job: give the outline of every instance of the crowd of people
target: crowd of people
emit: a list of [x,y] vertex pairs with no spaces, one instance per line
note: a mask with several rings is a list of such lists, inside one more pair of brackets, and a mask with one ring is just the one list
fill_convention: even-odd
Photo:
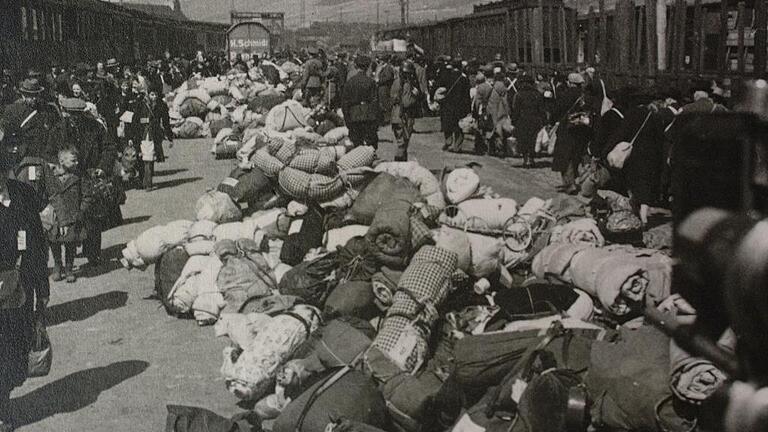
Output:
[[[633,210],[644,224],[652,208],[669,204],[670,150],[683,123],[678,114],[726,111],[729,104],[724,84],[703,81],[692,84],[687,95],[673,88],[614,87],[594,68],[543,73],[505,62],[499,54],[489,62],[445,55],[429,60],[412,44],[405,54],[350,55],[311,48],[299,53],[284,51],[267,58],[229,58],[222,53],[174,57],[170,54],[135,65],[122,65],[113,58],[91,65],[82,62],[65,69],[56,64],[46,72],[32,69],[21,77],[3,69],[0,91],[1,184],[0,189],[0,267],[20,272],[23,307],[0,313],[0,362],[9,372],[0,375],[0,415],[5,413],[10,391],[24,381],[30,330],[34,324],[33,313],[45,310],[49,298],[48,251],[53,255],[52,281],[76,282],[74,260],[79,244],[92,267],[101,265],[101,233],[122,223],[120,206],[126,202],[125,190],[132,187],[152,192],[155,164],[167,160],[163,144],[174,139],[166,95],[192,77],[200,78],[257,72],[260,77],[314,111],[340,112],[353,145],[378,147],[380,127],[391,127],[396,143],[395,162],[408,162],[416,118],[439,113],[444,151],[463,152],[466,134],[472,137],[475,154],[505,158],[522,157],[522,168],[533,168],[540,153],[552,155],[552,169],[562,176],[561,192],[592,199],[598,190],[610,189],[630,198]],[[0,284],[0,307],[9,296],[3,289],[14,284]],[[15,276],[2,270],[0,278],[4,283]]]

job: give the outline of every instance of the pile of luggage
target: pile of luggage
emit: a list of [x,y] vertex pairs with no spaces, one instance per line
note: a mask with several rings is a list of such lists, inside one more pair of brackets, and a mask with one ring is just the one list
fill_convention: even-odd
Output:
[[[211,151],[217,159],[234,158],[238,149],[246,145],[252,145],[253,136],[260,133],[288,133],[293,138],[316,144],[336,145],[349,137],[341,114],[327,109],[324,105],[313,109],[306,108],[299,102],[301,95],[299,91],[293,92],[284,84],[272,85],[253,68],[248,74],[234,71],[227,75],[202,79],[192,78],[166,97],[175,136],[182,139],[208,137],[215,139]],[[291,86],[290,81],[286,80],[287,85]]]
[[228,391],[253,404],[254,430],[321,432],[327,430],[450,431],[499,430],[555,431],[596,429],[690,431],[695,423],[695,408],[728,377],[707,361],[687,355],[641,317],[645,308],[691,312],[669,289],[671,264],[663,232],[645,237],[626,208],[627,198],[603,192],[589,202],[567,195],[548,200],[533,198],[523,203],[494,194],[471,167],[436,174],[413,162],[375,162],[372,149],[312,144],[280,132],[257,134],[258,148],[241,154],[241,165],[215,190],[201,196],[195,221],[181,221],[149,230],[127,246],[123,262],[140,268],[155,263],[156,291],[169,313],[195,318],[199,324],[214,324],[216,335],[229,337],[232,344],[223,351],[222,371]]

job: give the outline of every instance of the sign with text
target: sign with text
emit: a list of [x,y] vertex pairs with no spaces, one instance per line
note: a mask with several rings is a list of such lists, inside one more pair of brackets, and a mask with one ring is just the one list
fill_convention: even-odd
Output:
[[247,61],[255,55],[262,57],[270,52],[271,33],[260,23],[248,22],[234,25],[228,32],[228,40],[229,56],[233,61],[239,54],[244,61]]

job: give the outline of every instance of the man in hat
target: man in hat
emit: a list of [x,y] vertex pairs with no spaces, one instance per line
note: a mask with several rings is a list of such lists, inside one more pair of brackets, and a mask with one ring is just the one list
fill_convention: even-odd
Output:
[[586,145],[592,134],[592,130],[588,125],[576,124],[570,121],[574,114],[588,110],[583,93],[584,78],[581,74],[575,72],[568,74],[567,87],[559,91],[555,109],[552,117],[560,122],[557,132],[557,143],[555,147],[553,157],[552,170],[561,174],[563,184],[558,188],[567,193],[575,194],[579,191],[575,182],[579,164],[586,150]]
[[443,150],[448,150],[452,152],[459,152],[463,143],[464,137],[462,129],[459,126],[459,121],[471,112],[470,90],[471,86],[468,78],[462,71],[461,60],[454,60],[446,71],[439,76],[437,86],[445,91],[441,91],[440,112],[441,126],[445,139]]
[[341,100],[342,109],[349,131],[349,137],[355,146],[369,145],[378,148],[378,130],[380,117],[376,83],[371,77],[371,58],[362,55],[355,58],[355,65],[359,72],[347,81],[344,87]]
[[324,73],[323,72],[323,64],[319,57],[320,53],[319,49],[315,47],[310,47],[307,51],[310,57],[302,68],[302,77],[299,86],[302,90],[304,100],[307,105],[312,97],[322,94]]
[[[61,105],[64,112],[64,117],[60,130],[61,142],[76,149],[79,155],[79,166],[78,177],[85,179],[104,177],[110,177],[117,157],[117,150],[114,142],[100,123],[86,112],[86,103],[79,99],[73,98],[67,98],[62,101]],[[113,219],[107,220],[101,216],[107,214],[114,214],[114,208],[110,207],[109,203],[102,199],[94,204],[92,215],[85,222],[87,236],[83,242],[83,252],[91,265],[95,266],[101,263],[101,249],[102,231],[117,226],[122,221]]]
[[382,115],[381,118],[382,126],[391,123],[392,107],[392,98],[389,96],[396,76],[395,66],[393,64],[393,58],[387,54],[383,54],[381,57],[381,64],[377,72],[377,89],[379,102]]
[[37,79],[27,78],[22,83],[19,89],[21,98],[5,108],[4,112],[0,119],[0,142],[12,150],[18,164],[24,157],[31,156],[40,157],[51,162],[56,160],[56,141],[54,133],[60,121],[60,116],[56,107],[45,102],[43,98],[44,88]]
[[105,66],[105,70],[108,76],[110,76],[113,80],[117,78],[119,74],[120,70],[120,64],[115,58],[111,58],[107,60]]

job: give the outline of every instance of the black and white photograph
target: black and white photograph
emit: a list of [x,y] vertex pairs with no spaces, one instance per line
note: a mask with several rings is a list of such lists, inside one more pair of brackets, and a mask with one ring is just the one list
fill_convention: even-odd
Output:
[[0,432],[768,432],[768,0],[0,0]]

